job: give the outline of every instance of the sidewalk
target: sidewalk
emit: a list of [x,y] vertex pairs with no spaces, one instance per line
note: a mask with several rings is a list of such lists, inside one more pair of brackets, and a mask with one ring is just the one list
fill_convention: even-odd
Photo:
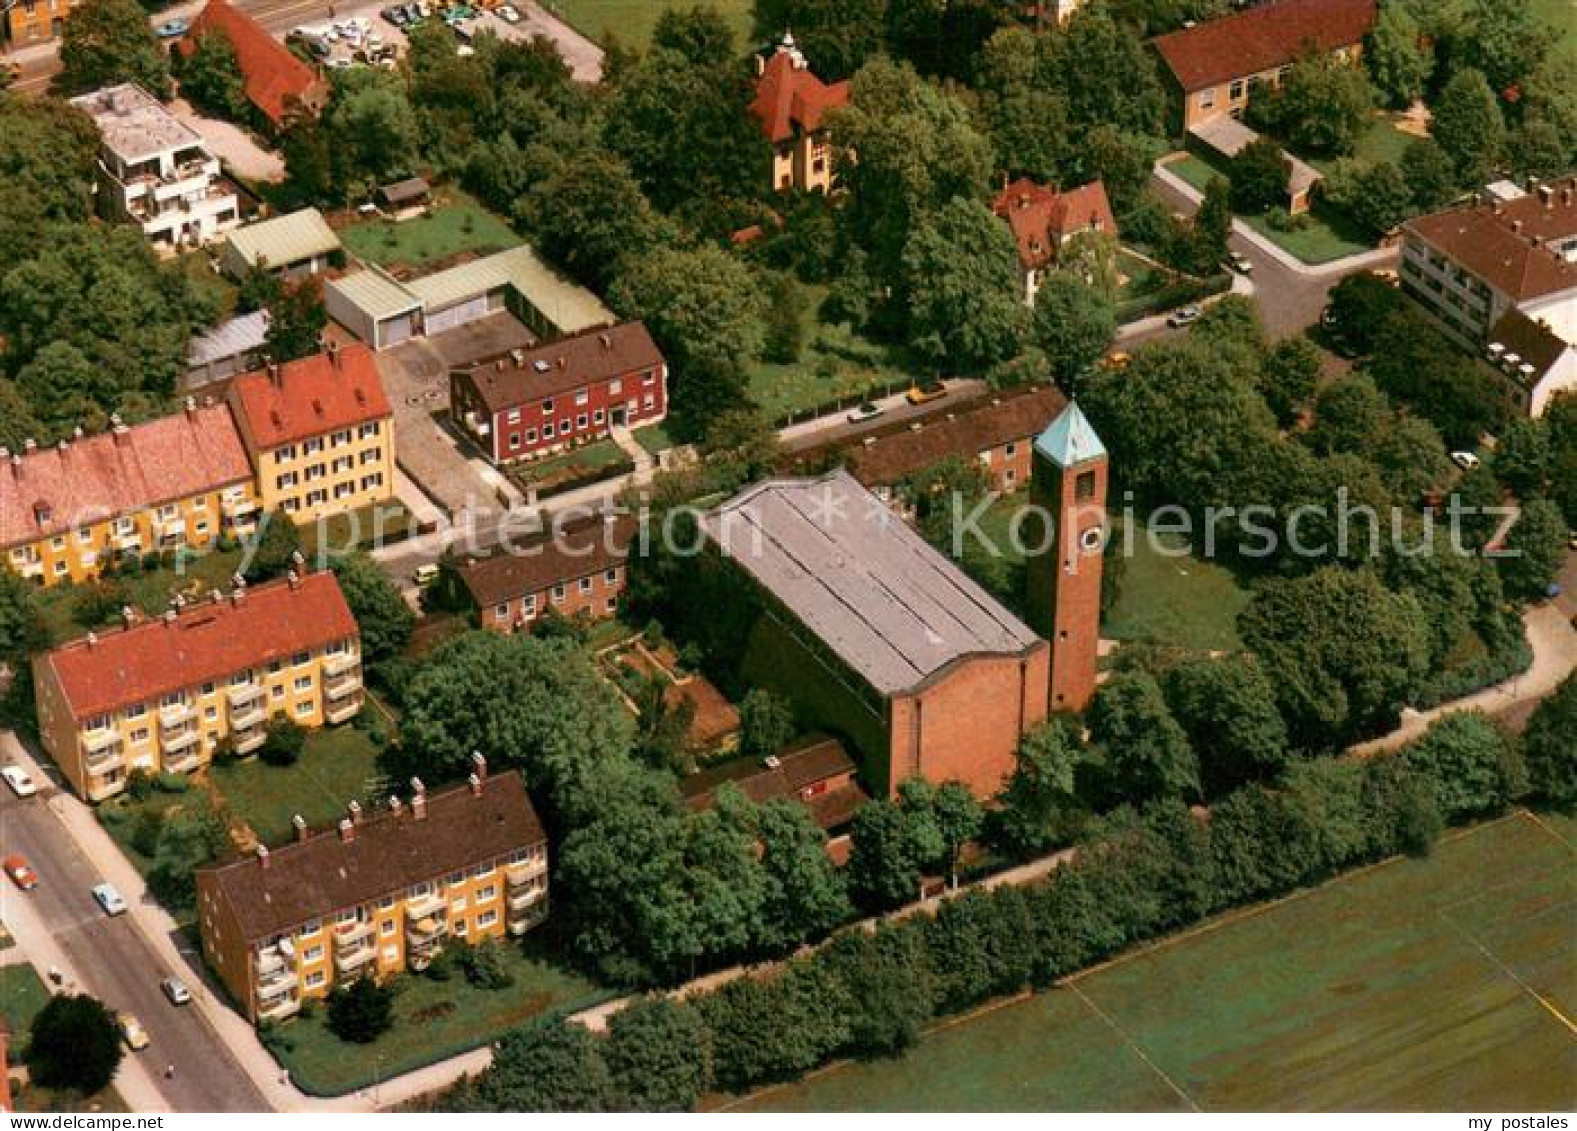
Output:
[[[1115,337],[1115,343],[1124,343],[1134,339],[1163,333],[1168,330],[1167,319],[1172,315],[1169,311],[1119,325]],[[1229,290],[1208,296],[1192,304],[1203,308],[1218,302],[1228,293],[1252,298],[1256,292],[1256,286],[1250,278],[1233,273]]]
[[[1309,279],[1321,279],[1346,275],[1369,267],[1389,264],[1399,254],[1395,248],[1381,248],[1316,265],[1307,264],[1260,234],[1240,218],[1233,218],[1233,232],[1294,273]],[[1164,158],[1154,164],[1151,174],[1197,207],[1203,199],[1203,194],[1163,164]]]

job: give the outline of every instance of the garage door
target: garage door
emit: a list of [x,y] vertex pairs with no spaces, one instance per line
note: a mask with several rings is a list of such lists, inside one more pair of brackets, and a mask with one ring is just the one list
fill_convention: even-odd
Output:
[[405,314],[379,323],[379,338],[380,348],[387,348],[405,341],[413,336],[415,316],[411,314]]
[[457,327],[486,316],[489,311],[488,297],[484,295],[436,312],[428,313],[425,320],[426,332],[429,336]]

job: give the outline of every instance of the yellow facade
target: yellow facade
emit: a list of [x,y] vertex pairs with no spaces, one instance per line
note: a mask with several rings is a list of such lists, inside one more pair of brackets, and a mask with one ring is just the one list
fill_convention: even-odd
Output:
[[62,34],[64,22],[80,4],[82,0],[17,0],[6,14],[8,24],[7,33],[12,46],[19,47],[56,38]]
[[828,132],[824,129],[808,134],[799,134],[775,147],[773,157],[773,184],[779,191],[797,189],[802,191],[827,193],[831,191],[833,176],[833,162]]
[[214,968],[254,1021],[278,1021],[297,1013],[304,999],[325,997],[333,988],[369,973],[381,979],[411,969],[423,969],[450,943],[472,944],[524,933],[545,919],[548,908],[548,863],[545,845],[538,844],[461,872],[419,880],[401,891],[355,906],[344,908],[248,947],[220,922],[221,904],[206,890],[198,905],[205,947]]
[[395,458],[392,416],[328,432],[296,442],[254,452],[260,502],[267,511],[282,510],[300,524],[390,501],[394,498]]
[[279,714],[308,729],[346,721],[359,711],[363,698],[359,639],[348,638],[164,695],[157,700],[135,703],[83,720],[73,713],[50,664],[35,664],[38,719],[42,743],[79,795],[90,801],[98,802],[121,792],[132,770],[187,772],[208,764],[218,743],[230,738],[239,754],[251,753],[263,744],[269,719]]
[[98,577],[109,564],[127,555],[147,555],[183,548],[195,551],[210,550],[220,537],[237,538],[249,535],[255,528],[258,505],[254,483],[245,480],[222,488],[155,505],[139,511],[96,519],[69,531],[8,547],[6,561],[12,571],[47,587],[69,581],[77,584]]

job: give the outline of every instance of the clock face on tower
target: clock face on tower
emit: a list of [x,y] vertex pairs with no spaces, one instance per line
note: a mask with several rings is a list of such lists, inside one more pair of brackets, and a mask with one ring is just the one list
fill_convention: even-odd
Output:
[[1095,525],[1084,530],[1080,536],[1080,547],[1087,554],[1098,553],[1103,549],[1104,531],[1103,526]]

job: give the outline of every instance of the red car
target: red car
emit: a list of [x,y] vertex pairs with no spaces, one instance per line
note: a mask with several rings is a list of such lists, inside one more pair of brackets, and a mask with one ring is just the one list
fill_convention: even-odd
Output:
[[3,864],[4,871],[19,888],[24,891],[29,891],[37,886],[38,878],[25,858],[19,855],[13,855],[4,859]]

